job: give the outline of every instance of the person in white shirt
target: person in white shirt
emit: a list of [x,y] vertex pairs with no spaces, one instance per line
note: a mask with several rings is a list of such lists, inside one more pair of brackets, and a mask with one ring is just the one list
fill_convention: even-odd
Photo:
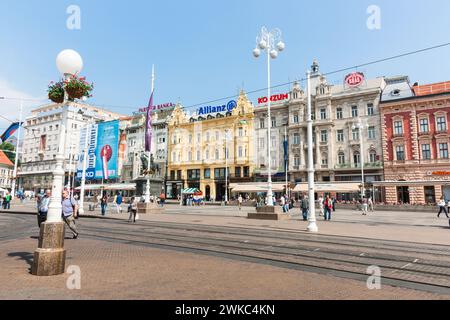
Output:
[[319,200],[319,216],[323,216],[324,212],[324,203],[323,205],[324,200],[322,196],[320,196],[318,202]]
[[444,212],[447,218],[449,218],[447,208],[446,210],[446,205],[445,198],[442,196],[438,203],[439,211],[437,217],[439,218],[441,213]]
[[242,195],[239,195],[238,200],[239,211],[240,210],[241,210],[243,200]]

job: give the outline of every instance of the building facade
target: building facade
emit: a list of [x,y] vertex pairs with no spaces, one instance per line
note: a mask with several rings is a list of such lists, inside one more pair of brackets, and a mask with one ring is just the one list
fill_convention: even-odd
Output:
[[[24,134],[20,157],[21,157],[21,165],[18,172],[19,182],[19,187],[24,190],[37,192],[52,187],[53,173],[56,163],[56,155],[58,151],[59,139],[61,133],[60,128],[63,117],[63,104],[50,104],[31,111],[31,115],[24,122],[23,130]],[[81,129],[87,125],[92,121],[107,121],[119,119],[122,115],[104,110],[93,106],[74,102],[68,102],[67,120],[65,138],[65,159],[64,168],[66,172],[66,184],[70,173],[74,174],[76,169],[78,156],[80,153],[80,137]]]
[[[329,85],[325,76],[320,75],[319,64],[315,61],[311,68],[312,106],[315,182],[343,182],[347,181],[358,182],[362,181],[361,163],[364,161],[365,182],[369,184],[374,181],[379,181],[383,180],[383,174],[379,104],[382,90],[386,86],[383,78],[370,79],[366,80],[362,75],[358,85]],[[275,179],[280,181],[284,180],[285,153],[283,143],[287,129],[288,151],[288,179],[292,185],[307,181],[307,95],[299,83],[295,83],[289,93],[276,94],[272,99],[271,113],[272,117],[272,131],[270,140],[272,144],[272,153],[270,157],[273,172],[277,172]],[[256,135],[258,149],[257,156],[257,173],[266,176],[268,163],[267,142],[267,103],[257,104],[255,111]],[[365,126],[361,131],[353,126],[360,122]],[[363,144],[360,143],[360,133],[363,138]],[[363,152],[364,159],[361,159],[361,147]],[[259,99],[261,103],[267,99]]]
[[392,204],[402,203],[421,204],[434,204],[443,196],[450,201],[450,161],[449,157],[450,135],[450,82],[440,83],[420,86],[416,84],[411,88],[407,77],[390,79],[383,95],[383,100],[381,106],[384,171],[385,181],[379,184],[385,191],[385,202]]
[[4,152],[0,150],[0,188],[3,189],[7,190],[11,190],[14,170],[14,165]]
[[225,184],[229,187],[229,183],[248,182],[253,181],[255,147],[253,142],[254,128],[254,113],[253,106],[246,96],[244,92],[241,92],[237,102],[231,101],[225,106],[200,108],[195,115],[189,116],[180,105],[176,106],[168,125],[168,178],[166,184],[168,198],[176,198],[180,195],[183,188],[195,188],[200,189],[207,200],[223,200],[225,195]]
[[[126,138],[126,151],[121,178],[122,182],[136,182],[136,194],[143,194],[145,190],[145,186],[147,178],[147,167],[148,155],[145,151],[144,141],[145,133],[145,123],[146,115],[143,111],[129,118],[124,121],[123,132]],[[171,104],[167,104],[164,108],[155,109],[152,113],[152,128],[153,132],[152,137],[151,152],[151,172],[149,172],[151,192],[152,195],[159,195],[164,188],[164,181],[167,177],[168,121],[173,111],[175,106]]]

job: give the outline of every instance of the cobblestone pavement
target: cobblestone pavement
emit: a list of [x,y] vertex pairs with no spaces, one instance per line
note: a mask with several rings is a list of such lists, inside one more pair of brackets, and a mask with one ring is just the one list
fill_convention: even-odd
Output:
[[[0,239],[0,299],[195,299],[220,299],[224,300],[243,299],[414,299],[450,299],[449,295],[437,294],[383,285],[381,290],[368,290],[365,281],[359,281],[328,275],[224,258],[225,257],[162,249],[148,244],[144,237],[139,240],[117,241],[94,235],[84,236],[77,240],[66,240],[67,257],[66,266],[75,265],[81,268],[81,290],[67,290],[68,274],[47,278],[34,277],[28,273],[32,260],[32,255],[37,245],[37,231],[35,217],[26,215],[8,215],[0,214],[0,234],[6,237]],[[135,225],[116,220],[79,219],[80,229],[86,233],[94,226],[107,229],[112,233],[119,234],[136,227],[135,234],[149,229],[148,222]]]

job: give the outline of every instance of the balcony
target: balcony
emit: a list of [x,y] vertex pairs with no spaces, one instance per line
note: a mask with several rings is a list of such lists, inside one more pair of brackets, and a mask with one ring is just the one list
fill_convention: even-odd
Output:
[[[335,166],[335,169],[361,169],[361,165],[360,163],[356,164],[347,163],[345,164],[339,164]],[[383,167],[383,166],[382,162],[375,162],[371,163],[365,163],[364,165],[364,169],[382,169]]]
[[404,137],[404,133],[402,132],[400,133],[395,133],[393,134],[393,138],[403,138]]

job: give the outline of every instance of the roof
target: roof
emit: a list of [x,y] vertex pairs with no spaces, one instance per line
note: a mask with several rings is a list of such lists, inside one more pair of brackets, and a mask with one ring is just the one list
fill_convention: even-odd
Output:
[[446,81],[448,82],[443,82],[437,83],[418,86],[413,87],[416,96],[421,96],[432,95],[450,92],[450,81]]
[[10,159],[8,158],[4,152],[0,150],[0,164],[1,164],[13,167],[14,165]]

